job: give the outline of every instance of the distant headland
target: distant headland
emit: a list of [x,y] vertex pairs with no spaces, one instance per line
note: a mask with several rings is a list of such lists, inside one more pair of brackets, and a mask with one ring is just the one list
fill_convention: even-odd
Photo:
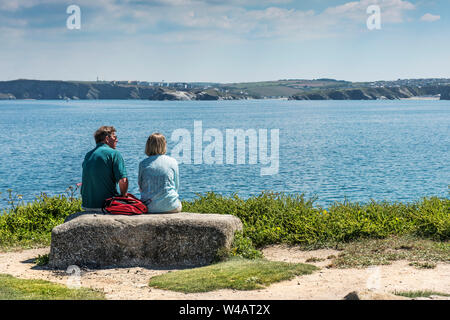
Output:
[[0,81],[0,100],[10,99],[65,100],[108,99],[176,100],[228,100],[251,99],[279,99],[302,100],[390,100],[423,98],[441,100],[450,100],[450,79],[410,79],[391,81],[357,82],[329,79],[316,79],[312,80],[296,79],[289,79],[273,81],[238,83],[220,83],[198,82],[192,83],[178,82],[174,83],[162,82],[130,81],[63,81],[33,80],[21,79],[9,81]]

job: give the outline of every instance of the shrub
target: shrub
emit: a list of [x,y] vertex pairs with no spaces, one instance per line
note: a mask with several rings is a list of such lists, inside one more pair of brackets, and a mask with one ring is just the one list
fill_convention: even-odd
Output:
[[263,253],[256,249],[255,248],[250,238],[244,236],[242,232],[238,231],[239,232],[235,232],[233,242],[229,251],[222,251],[218,253],[217,260],[221,261],[222,260],[226,260],[233,257],[240,257],[248,259],[254,259],[263,258]]
[[450,199],[441,199],[434,197],[430,198],[425,198],[419,203],[417,203],[417,210],[411,213],[412,219],[414,223],[415,233],[420,236],[434,238],[437,240],[446,240],[450,239]]
[[[305,199],[304,195],[288,195],[281,193],[264,192],[244,200],[235,195],[227,197],[210,192],[189,201],[183,201],[183,211],[188,212],[230,214],[237,216],[243,222],[243,233],[237,234],[230,254],[245,257],[258,257],[260,253],[256,249],[267,245],[283,243],[295,245],[299,244],[309,248],[323,247],[365,238],[374,239],[383,239],[390,236],[413,235],[434,240],[445,241],[450,240],[450,199],[431,197],[411,203],[392,203],[385,201],[378,202],[373,200],[368,203],[337,202],[326,209],[315,205],[316,198]],[[68,188],[72,193],[50,197],[42,193],[35,201],[27,204],[11,201],[11,208],[4,211],[0,219],[0,247],[48,245],[50,243],[51,231],[54,226],[61,224],[68,215],[81,211],[81,200],[73,196],[73,189]]]
[[400,235],[413,234],[426,238],[431,238],[443,241],[450,239],[450,200],[433,197],[407,204],[401,203],[392,203],[385,201],[378,202],[373,200],[368,203],[363,204],[346,201],[335,203],[326,210],[319,206],[314,206],[315,198],[305,200],[304,195],[287,195],[278,193],[264,192],[260,195],[251,197],[246,200],[240,198],[235,194],[230,197],[226,197],[210,192],[197,198],[190,202],[183,202],[183,210],[191,212],[229,214],[235,215],[242,220],[244,228],[243,236],[248,237],[256,248],[278,243],[301,244],[310,247],[316,247],[366,238],[382,239],[392,235]]
[[50,243],[51,231],[57,225],[62,224],[67,216],[73,213],[81,211],[81,200],[70,196],[60,195],[49,197],[43,193],[32,202],[27,204],[21,203],[12,205],[11,210],[4,210],[0,218],[0,247],[48,245]]

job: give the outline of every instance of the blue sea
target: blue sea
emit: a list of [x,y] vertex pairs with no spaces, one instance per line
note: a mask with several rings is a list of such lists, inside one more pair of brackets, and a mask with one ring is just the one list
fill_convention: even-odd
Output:
[[[173,139],[180,130],[191,135],[184,137],[183,143],[190,143],[192,163],[180,163],[180,194],[182,199],[188,200],[210,191],[229,196],[235,192],[243,199],[266,190],[289,193],[303,193],[308,197],[317,197],[316,204],[326,207],[336,201],[349,200],[368,203],[369,199],[411,202],[426,196],[448,197],[450,181],[450,101],[298,101],[276,100],[200,101],[87,100],[81,101],[23,101],[0,101],[0,199],[0,208],[7,208],[7,190],[11,189],[26,201],[31,201],[42,192],[52,195],[63,194],[67,188],[81,182],[81,165],[85,154],[95,146],[93,134],[101,125],[114,125],[119,139],[117,148],[125,159],[130,181],[130,192],[139,196],[137,181],[138,163],[146,157],[144,151],[147,137],[154,132],[163,133],[167,138],[169,156],[182,140]],[[226,163],[226,131],[231,129],[254,130],[259,142],[267,129],[267,155],[279,153],[277,170],[268,175],[261,175],[261,168],[268,167],[260,158],[252,162],[247,152],[244,163]],[[223,141],[212,155],[220,159],[220,148],[223,152],[223,162],[208,163],[200,156],[208,151],[209,139],[202,142],[208,129],[223,135]],[[273,148],[271,132],[278,132],[278,149]],[[201,123],[200,138],[195,137]],[[250,146],[250,138],[245,145]]]

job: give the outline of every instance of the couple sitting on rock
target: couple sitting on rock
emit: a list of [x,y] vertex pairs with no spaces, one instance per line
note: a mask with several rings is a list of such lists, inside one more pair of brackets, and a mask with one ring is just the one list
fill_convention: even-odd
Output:
[[[81,192],[83,209],[87,211],[100,211],[106,199],[119,195],[123,196],[127,195],[128,187],[127,173],[124,161],[120,153],[116,149],[118,139],[115,128],[111,126],[102,126],[95,132],[94,136],[96,143],[96,147],[86,154],[83,164]],[[166,155],[166,139],[161,133],[153,133],[146,141],[145,152],[148,157],[140,162],[139,166],[138,183],[141,194],[141,199],[147,206],[150,213],[169,213],[181,212],[181,202],[178,195],[179,183],[179,173],[177,161],[173,158]],[[119,184],[120,194],[116,189]]]

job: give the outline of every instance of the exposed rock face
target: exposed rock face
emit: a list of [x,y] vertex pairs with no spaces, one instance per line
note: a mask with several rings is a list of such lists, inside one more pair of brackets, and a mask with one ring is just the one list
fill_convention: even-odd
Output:
[[168,90],[161,88],[157,88],[154,95],[149,98],[151,100],[191,100],[195,99],[195,94],[188,92],[179,91],[173,90]]
[[325,89],[317,91],[313,93],[300,93],[292,96],[288,99],[295,100],[368,100],[387,99],[391,100],[424,96],[436,96],[441,95],[441,100],[450,99],[450,86],[443,85],[439,86],[435,86],[413,87],[409,86],[395,87],[369,87],[349,89],[329,90]]
[[0,93],[0,100],[15,100],[16,98],[15,96],[9,93]]
[[275,96],[288,97],[292,100],[357,100],[396,99],[426,96],[441,96],[442,100],[450,99],[450,86],[446,83],[431,85],[405,85],[375,86],[365,85],[350,87],[351,83],[334,81],[331,86],[318,87],[311,90],[306,86],[293,88],[284,85],[278,86],[264,86],[252,89],[248,92],[240,90],[239,94],[234,86],[222,87],[222,89],[205,87],[201,89],[197,88],[165,87],[147,85],[110,82],[57,81],[47,81],[20,79],[11,81],[0,81],[0,100],[7,99],[70,99],[74,100],[93,99],[119,99],[123,100],[130,99],[157,100],[227,100],[270,97]]
[[131,99],[158,100],[215,100],[224,99],[223,95],[209,93],[201,91],[177,90],[173,88],[152,86],[126,85],[107,83],[64,81],[17,80],[11,81],[0,81],[0,99],[70,99],[74,100],[93,99],[120,99],[124,100]]
[[92,268],[107,267],[129,267],[133,266],[180,267],[205,265],[212,262],[220,249],[229,249],[233,239],[235,231],[242,230],[242,222],[236,217],[231,215],[186,213],[170,214],[149,214],[132,216],[85,213],[81,215],[77,214],[52,230],[52,235],[49,265],[54,268],[66,268],[70,265],[84,266]]
[[196,96],[196,100],[219,100],[219,96],[217,95],[213,95],[207,92],[198,92]]
[[450,87],[449,85],[446,89],[441,91],[441,95],[440,99],[443,100],[450,100]]

